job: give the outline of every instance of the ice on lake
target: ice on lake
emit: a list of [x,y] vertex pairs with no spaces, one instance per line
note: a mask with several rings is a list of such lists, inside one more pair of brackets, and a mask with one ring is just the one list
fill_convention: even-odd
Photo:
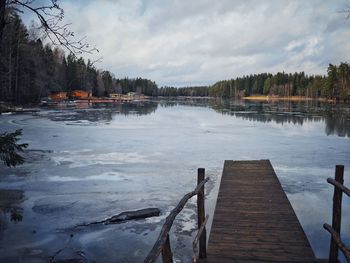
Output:
[[[43,108],[32,114],[0,115],[0,132],[23,128],[22,142],[29,143],[29,149],[24,154],[27,160],[24,165],[13,168],[0,167],[0,204],[1,208],[0,247],[0,261],[9,262],[31,261],[42,262],[55,255],[55,260],[75,258],[99,262],[142,262],[155,240],[166,217],[182,196],[195,188],[197,167],[206,167],[206,173],[211,179],[207,185],[207,212],[212,216],[224,160],[270,159],[315,252],[318,257],[327,257],[330,236],[322,227],[323,223],[331,221],[332,187],[326,183],[326,178],[334,175],[335,164],[345,164],[345,183],[349,182],[350,152],[350,116],[348,107],[307,102],[301,103],[256,102],[201,100],[158,100],[154,101],[108,105],[95,105],[84,109],[71,107],[65,108]],[[191,243],[196,231],[195,200],[192,200],[178,217],[172,230],[171,241],[175,257],[179,262],[188,261],[191,257]],[[161,209],[160,217],[137,220],[115,225],[96,225],[77,230],[74,225],[103,219],[121,212],[140,209],[147,207],[157,207]],[[350,225],[348,220],[343,220],[342,229],[345,241],[349,242]],[[350,201],[344,198],[343,218],[350,218]],[[7,202],[3,196],[13,196]]]

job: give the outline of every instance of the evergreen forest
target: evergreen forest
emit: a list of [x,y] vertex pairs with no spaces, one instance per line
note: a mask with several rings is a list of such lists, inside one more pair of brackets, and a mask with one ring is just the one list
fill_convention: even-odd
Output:
[[113,73],[107,70],[98,69],[92,61],[86,60],[71,53],[67,55],[62,49],[49,44],[40,37],[40,31],[33,25],[26,27],[22,21],[16,10],[7,10],[6,17],[7,23],[4,29],[0,53],[0,101],[4,101],[19,105],[38,103],[43,97],[47,97],[52,93],[63,91],[84,90],[90,92],[94,96],[100,97],[107,96],[111,93],[118,93],[139,92],[149,96],[163,96],[167,97],[180,96],[212,97],[231,98],[256,95],[287,96],[302,96],[314,98],[328,98],[340,100],[349,100],[350,94],[350,65],[344,62],[339,65],[329,64],[326,75],[309,75],[303,72],[288,73],[280,72],[273,74],[269,73],[255,74],[220,81],[208,86],[182,87],[158,87],[155,81],[143,78],[116,78]]

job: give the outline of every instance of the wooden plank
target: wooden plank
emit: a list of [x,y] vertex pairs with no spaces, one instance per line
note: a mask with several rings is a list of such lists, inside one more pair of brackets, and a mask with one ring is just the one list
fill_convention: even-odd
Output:
[[225,161],[224,168],[217,200],[207,251],[207,259],[199,261],[204,263],[215,262],[219,263],[232,262],[242,263],[275,262],[317,262],[304,232],[285,194],[269,160],[259,160],[257,161]]

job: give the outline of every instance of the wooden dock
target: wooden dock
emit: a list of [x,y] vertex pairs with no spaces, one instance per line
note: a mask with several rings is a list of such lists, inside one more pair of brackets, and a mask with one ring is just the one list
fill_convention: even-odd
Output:
[[290,203],[284,192],[269,160],[259,160],[257,161],[225,161],[222,177],[207,250],[207,258],[198,262],[211,263],[218,263],[231,262],[235,263],[280,262],[320,262],[315,259],[313,251]]

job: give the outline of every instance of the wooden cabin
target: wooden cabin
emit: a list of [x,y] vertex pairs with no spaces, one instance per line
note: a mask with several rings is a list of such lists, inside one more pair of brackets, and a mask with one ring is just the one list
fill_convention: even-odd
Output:
[[86,99],[93,96],[92,95],[92,94],[86,91],[80,90],[75,90],[70,93],[70,98],[75,99]]
[[68,92],[58,92],[56,93],[52,93],[49,97],[51,100],[55,101],[59,101],[66,100],[68,98],[67,93]]

